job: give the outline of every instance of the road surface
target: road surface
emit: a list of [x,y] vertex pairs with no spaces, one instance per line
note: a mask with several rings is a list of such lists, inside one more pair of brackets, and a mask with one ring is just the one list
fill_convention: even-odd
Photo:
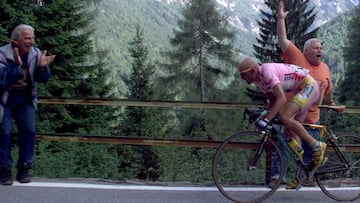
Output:
[[[22,184],[16,182],[11,186],[0,186],[0,203],[232,203],[219,193],[216,187],[210,187],[186,184],[153,184],[114,182],[100,180],[86,179],[68,179],[64,180],[52,179],[34,179],[32,183]],[[321,203],[336,202],[323,194],[319,188],[303,188],[298,191],[290,191],[286,190],[282,187],[272,196],[262,203],[280,203],[284,202],[299,203]]]

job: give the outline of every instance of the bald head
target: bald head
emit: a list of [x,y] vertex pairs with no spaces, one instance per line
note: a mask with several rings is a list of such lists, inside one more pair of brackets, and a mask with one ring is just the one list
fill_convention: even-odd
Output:
[[259,70],[259,65],[254,59],[250,58],[245,58],[245,59],[241,61],[238,67],[240,74],[241,79],[245,80],[248,84],[258,80]]
[[238,67],[240,73],[244,73],[249,71],[253,68],[257,66],[258,64],[254,59],[250,58],[245,58],[245,59],[241,61]]

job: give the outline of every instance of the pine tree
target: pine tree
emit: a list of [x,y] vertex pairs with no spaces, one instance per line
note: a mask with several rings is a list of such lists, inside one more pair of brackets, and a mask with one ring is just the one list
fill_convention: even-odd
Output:
[[168,52],[167,55],[171,61],[167,69],[169,75],[165,80],[171,85],[171,89],[177,97],[185,100],[200,101],[213,101],[220,98],[216,97],[220,81],[231,74],[233,74],[235,70],[228,67],[234,67],[233,56],[234,51],[232,45],[234,38],[234,33],[229,30],[227,17],[220,15],[216,8],[213,0],[193,0],[188,2],[182,12],[183,18],[178,20],[178,29],[173,29],[174,36],[169,40],[174,49]]
[[[227,17],[222,15],[217,11],[213,0],[192,0],[187,3],[182,11],[182,18],[178,20],[178,28],[173,30],[174,36],[170,40],[173,49],[166,53],[170,62],[165,68],[165,72],[164,83],[167,91],[167,95],[172,95],[172,99],[207,102],[208,101],[218,101],[222,99],[222,93],[224,86],[223,81],[233,77],[233,75],[236,71],[236,66],[234,60],[234,50],[232,45],[235,35],[229,28],[229,23]],[[208,136],[206,125],[211,122],[205,119],[207,111],[202,110],[190,110],[183,109],[176,110],[177,118],[182,120],[179,133],[192,137],[199,136],[201,137]]]
[[[129,44],[129,51],[132,58],[132,70],[130,78],[125,81],[129,89],[128,99],[147,100],[151,100],[154,96],[154,85],[153,79],[155,67],[149,60],[148,55],[148,49],[145,45],[143,31],[138,24],[136,28],[136,33],[134,38]],[[163,115],[160,109],[139,107],[126,107],[123,115],[123,119],[120,125],[121,128],[119,133],[126,136],[141,137],[161,137],[164,121]],[[119,164],[119,169],[127,171],[133,171],[133,177],[141,179],[150,179],[155,180],[160,176],[159,173],[158,157],[151,146],[146,146],[132,147],[128,146],[119,146],[116,150],[120,157],[126,156],[128,160],[121,160]],[[129,166],[129,160],[131,160],[131,164]]]

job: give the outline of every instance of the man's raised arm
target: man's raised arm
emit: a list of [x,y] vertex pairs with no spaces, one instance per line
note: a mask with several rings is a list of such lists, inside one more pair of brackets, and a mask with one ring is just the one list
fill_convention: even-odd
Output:
[[281,0],[279,0],[278,8],[277,21],[277,34],[280,46],[282,51],[284,51],[289,47],[290,43],[291,42],[287,39],[286,26],[285,19],[288,13],[288,11],[285,12],[284,9],[284,2]]

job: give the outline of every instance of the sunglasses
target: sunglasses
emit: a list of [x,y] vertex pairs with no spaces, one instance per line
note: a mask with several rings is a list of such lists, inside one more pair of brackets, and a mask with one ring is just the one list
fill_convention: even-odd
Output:
[[240,71],[241,78],[242,77],[251,70],[252,70],[252,67],[250,67],[242,71]]

